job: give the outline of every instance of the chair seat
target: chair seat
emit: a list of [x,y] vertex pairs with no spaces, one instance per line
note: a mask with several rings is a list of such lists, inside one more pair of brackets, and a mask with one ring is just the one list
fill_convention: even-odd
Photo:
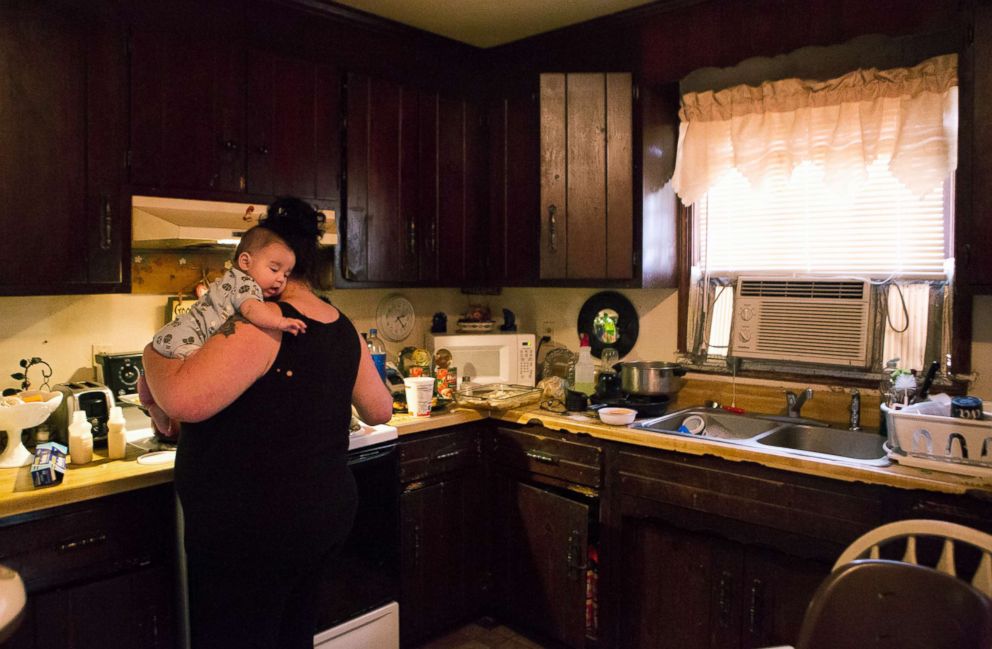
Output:
[[819,587],[807,612],[796,649],[990,649],[992,645],[992,601],[965,581],[928,567],[888,560],[857,560],[838,568]]

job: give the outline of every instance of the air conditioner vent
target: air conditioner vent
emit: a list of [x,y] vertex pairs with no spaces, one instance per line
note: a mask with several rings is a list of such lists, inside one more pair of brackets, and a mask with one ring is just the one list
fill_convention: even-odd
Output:
[[761,278],[739,278],[731,334],[733,355],[744,358],[793,361],[864,367],[868,365],[867,353],[868,327],[871,291],[868,282]]

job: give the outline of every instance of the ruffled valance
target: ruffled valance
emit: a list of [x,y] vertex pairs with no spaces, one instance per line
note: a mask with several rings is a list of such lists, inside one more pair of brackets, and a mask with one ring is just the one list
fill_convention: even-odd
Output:
[[735,167],[756,187],[780,175],[789,176],[797,165],[809,161],[823,167],[825,182],[831,185],[849,185],[867,177],[866,168],[880,157],[888,159],[890,171],[915,195],[925,195],[957,167],[957,54],[934,57],[910,68],[857,70],[835,79],[824,81],[786,79],[753,86],[743,85],[716,91],[686,93],[682,98],[679,144],[673,185],[685,205],[694,203],[729,170]]

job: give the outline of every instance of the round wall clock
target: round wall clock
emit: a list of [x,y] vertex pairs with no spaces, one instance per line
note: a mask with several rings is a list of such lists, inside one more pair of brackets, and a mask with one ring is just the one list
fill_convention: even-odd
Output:
[[377,306],[376,321],[379,331],[383,337],[390,341],[397,342],[404,340],[409,336],[415,323],[415,315],[413,307],[410,301],[401,295],[395,294],[384,297]]

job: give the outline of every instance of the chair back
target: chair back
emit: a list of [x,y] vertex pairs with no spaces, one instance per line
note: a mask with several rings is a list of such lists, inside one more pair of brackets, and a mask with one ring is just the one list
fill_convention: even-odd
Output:
[[928,567],[888,560],[855,560],[836,569],[819,587],[806,613],[796,649],[989,649],[992,645],[992,601],[965,581]]
[[843,565],[862,558],[877,559],[881,558],[885,545],[901,542],[906,543],[902,561],[911,564],[920,564],[918,557],[918,540],[922,537],[932,537],[942,541],[939,557],[932,567],[939,571],[952,576],[958,576],[957,550],[964,546],[979,553],[979,559],[973,573],[969,575],[959,575],[988,597],[992,597],[992,535],[961,525],[937,520],[911,519],[886,524],[868,532],[853,542],[840,556],[833,567],[835,571]]

